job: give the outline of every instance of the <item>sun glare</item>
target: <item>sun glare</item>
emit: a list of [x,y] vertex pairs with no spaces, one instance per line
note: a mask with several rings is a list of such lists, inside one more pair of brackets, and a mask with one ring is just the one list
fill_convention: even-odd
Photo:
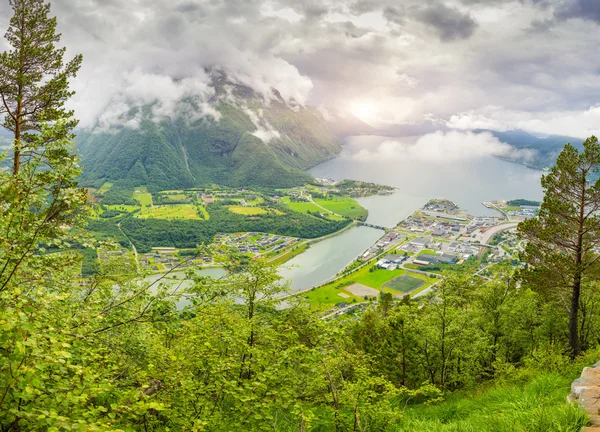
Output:
[[356,102],[351,105],[350,109],[351,113],[362,120],[367,120],[371,118],[373,113],[373,107],[370,103],[366,102]]

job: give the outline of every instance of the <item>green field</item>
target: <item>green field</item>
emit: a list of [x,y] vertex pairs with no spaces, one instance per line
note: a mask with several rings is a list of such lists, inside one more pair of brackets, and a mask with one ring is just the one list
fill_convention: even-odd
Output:
[[255,207],[233,206],[229,206],[228,209],[232,212],[237,214],[246,215],[256,215],[269,213],[263,208],[259,207]]
[[118,205],[109,205],[103,206],[107,208],[106,209],[110,210],[114,210],[126,212],[133,212],[141,209],[140,208],[139,206],[129,205],[122,205],[116,204]]
[[246,200],[247,205],[251,206],[255,206],[264,202],[264,199],[261,197],[256,197],[256,199],[252,200]]
[[401,269],[389,270],[381,269],[377,269],[371,272],[369,271],[368,266],[351,275],[355,277],[351,278],[356,282],[376,289],[380,289],[383,285],[395,278],[399,277],[405,273],[405,271]]
[[338,215],[328,213],[317,205],[310,202],[297,202],[291,201],[289,197],[284,197],[281,201],[287,205],[291,210],[299,213],[303,213],[307,214],[310,212],[315,213],[315,212],[324,214],[324,215],[333,220],[341,220],[344,218]]
[[167,199],[173,201],[189,201],[189,198],[183,193],[178,193],[174,194],[163,194],[162,196]]
[[113,184],[108,182],[105,182],[96,192],[97,194],[102,195],[109,191],[111,188]]
[[312,203],[308,202],[299,202],[291,201],[289,197],[285,197],[280,200],[284,203],[293,211],[301,213],[316,212],[322,212],[323,210],[316,205]]
[[[343,287],[347,286],[355,282],[377,289],[382,289],[393,294],[399,294],[407,291],[405,291],[387,286],[391,281],[404,276],[408,278],[405,283],[410,283],[415,285],[417,292],[430,286],[436,279],[412,272],[409,277],[405,270],[401,269],[389,270],[381,269],[377,269],[370,271],[371,265],[367,265],[356,272],[347,275],[336,281],[310,291],[303,295],[310,303],[312,307],[330,307],[343,301],[350,302],[354,297],[361,301],[364,299],[355,297],[343,290]],[[339,296],[340,292],[351,296],[347,298]],[[404,284],[400,288],[405,289]],[[417,286],[417,279],[419,282]]]
[[356,201],[351,198],[345,197],[335,197],[330,200],[314,200],[317,204],[339,215],[355,219],[367,216],[367,210],[360,206]]
[[406,293],[420,287],[425,284],[424,280],[407,275],[403,275],[385,284],[385,287],[395,291],[399,291],[403,293]]
[[141,207],[148,207],[152,206],[152,194],[148,193],[146,188],[144,187],[139,187],[134,190],[132,198],[136,200],[143,206]]
[[[302,294],[303,297],[309,302],[311,307],[315,309],[328,309],[336,304],[344,302],[348,303],[353,302],[363,301],[363,298],[359,298],[352,295],[336,284],[334,285],[330,284],[319,288],[314,289]],[[348,297],[339,296],[341,293]]]
[[[199,215],[194,205],[190,204],[179,204],[177,205],[168,205],[149,207],[143,208],[141,212],[136,215],[136,217],[143,218],[168,219],[168,220],[179,219],[190,219],[203,220],[204,218]],[[204,213],[203,207],[200,207],[200,211]]]

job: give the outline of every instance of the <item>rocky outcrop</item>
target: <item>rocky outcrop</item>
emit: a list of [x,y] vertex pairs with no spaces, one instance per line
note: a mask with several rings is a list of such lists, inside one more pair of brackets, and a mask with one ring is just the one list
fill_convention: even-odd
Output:
[[589,426],[583,427],[582,432],[600,432],[600,362],[598,362],[592,367],[585,367],[582,372],[581,376],[572,383],[571,388],[572,391],[568,400],[578,402],[586,411],[590,418]]

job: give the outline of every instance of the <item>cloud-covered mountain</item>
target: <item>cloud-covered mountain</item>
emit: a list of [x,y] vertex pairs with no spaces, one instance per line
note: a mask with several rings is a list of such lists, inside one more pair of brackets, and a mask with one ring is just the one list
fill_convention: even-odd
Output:
[[[219,73],[212,73],[212,85],[205,90],[206,98],[202,101],[181,90],[177,99],[149,101],[145,104],[133,105],[125,100],[117,102],[101,115],[94,128],[79,133],[77,143],[84,168],[81,183],[88,186],[98,186],[107,181],[126,187],[146,185],[153,190],[191,187],[215,183],[234,186],[259,186],[288,187],[301,184],[310,179],[305,170],[338,154],[341,149],[341,140],[332,131],[333,124],[327,121],[320,110],[285,101],[275,89],[268,100],[249,87],[233,83]],[[175,86],[186,86],[179,82]]]

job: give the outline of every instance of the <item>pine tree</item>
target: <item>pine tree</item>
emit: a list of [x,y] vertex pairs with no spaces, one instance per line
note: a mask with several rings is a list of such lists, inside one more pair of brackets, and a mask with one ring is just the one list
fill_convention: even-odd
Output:
[[531,266],[522,273],[524,280],[539,290],[558,299],[569,312],[569,343],[572,357],[577,356],[581,350],[578,331],[580,302],[582,286],[600,270],[598,254],[593,251],[600,243],[600,180],[591,182],[600,164],[600,146],[596,137],[592,136],[585,141],[583,153],[579,153],[571,144],[567,144],[559,156],[555,166],[541,181],[545,194],[538,218],[528,220],[519,224],[519,234],[528,242],[521,259]]
[[[0,95],[1,99],[0,114],[5,116],[3,127],[14,133],[13,150],[13,176],[18,174],[24,158],[44,156],[39,147],[39,141],[34,136],[41,132],[44,122],[57,122],[61,128],[55,128],[52,140],[72,139],[71,131],[77,124],[72,111],[65,108],[65,101],[74,94],[69,89],[69,79],[75,76],[81,65],[82,55],[77,55],[65,65],[63,61],[66,48],[58,48],[54,45],[60,40],[60,34],[56,32],[56,18],[49,16],[51,5],[41,0],[8,0],[14,12],[5,36],[13,49],[0,54]],[[38,148],[32,148],[36,140]]]

